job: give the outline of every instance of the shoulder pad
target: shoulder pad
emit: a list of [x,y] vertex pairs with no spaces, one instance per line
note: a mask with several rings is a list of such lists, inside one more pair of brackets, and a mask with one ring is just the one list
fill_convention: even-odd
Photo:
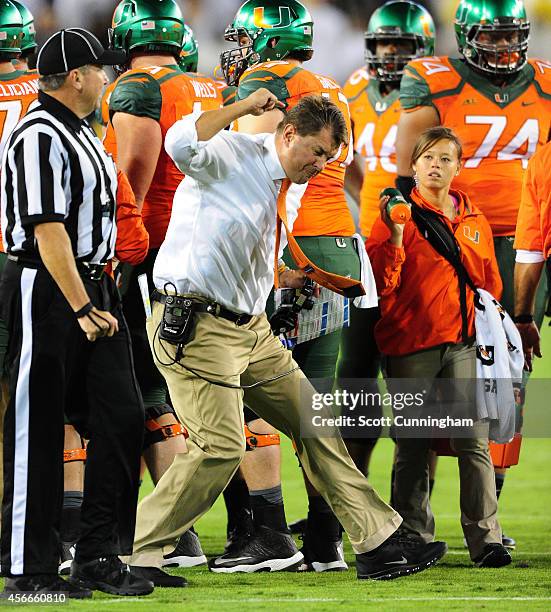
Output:
[[551,98],[551,61],[537,58],[527,60],[534,70],[534,80],[540,94],[541,95],[546,98]]
[[156,78],[150,74],[150,69],[143,70],[141,69],[127,72],[120,77],[116,82],[109,100],[109,112],[111,116],[117,112],[123,112],[138,116],[151,118],[157,121],[160,119],[162,104],[162,98],[159,84]]
[[409,63],[405,68],[400,87],[400,101],[403,108],[407,110],[420,106],[433,106],[433,98],[443,96],[446,92],[455,90],[460,84],[462,80],[460,76],[450,63],[448,57],[427,57],[417,59]]
[[369,82],[370,78],[366,68],[362,67],[355,71],[347,80],[343,88],[343,92],[349,101],[356,98],[359,95],[365,90]]
[[278,100],[286,105],[289,98],[293,97],[297,93],[291,93],[288,87],[288,83],[291,78],[306,72],[303,68],[291,64],[287,62],[265,62],[254,66],[245,71],[241,78],[238,86],[236,99],[241,100],[247,97],[259,88],[265,87],[274,94]]
[[237,87],[233,86],[228,86],[225,81],[215,80],[215,84],[220,93],[222,97],[224,107],[236,102]]

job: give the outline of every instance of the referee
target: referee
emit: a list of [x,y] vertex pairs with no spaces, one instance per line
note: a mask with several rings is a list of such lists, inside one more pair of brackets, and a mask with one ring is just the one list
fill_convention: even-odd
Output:
[[[42,47],[37,62],[41,89],[36,106],[18,123],[8,140],[2,160],[1,225],[8,258],[0,286],[0,302],[9,333],[8,362],[11,395],[5,419],[4,456],[5,489],[2,510],[1,566],[6,579],[4,595],[31,591],[43,593],[67,592],[70,597],[90,597],[92,588],[119,595],[148,594],[154,585],[132,573],[117,557],[132,552],[144,419],[143,406],[134,375],[128,334],[114,282],[104,270],[114,252],[116,236],[115,211],[117,180],[116,166],[84,119],[93,112],[107,79],[102,66],[125,62],[120,52],[105,51],[98,40],[84,29],[72,28],[55,33]],[[60,547],[59,529],[63,489],[63,411],[89,441],[81,519],[82,530],[68,583],[57,576]]]

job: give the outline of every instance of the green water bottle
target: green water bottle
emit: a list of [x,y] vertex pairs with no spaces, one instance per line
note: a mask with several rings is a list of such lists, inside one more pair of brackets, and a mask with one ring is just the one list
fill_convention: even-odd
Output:
[[387,213],[392,221],[399,224],[405,224],[411,217],[411,206],[405,199],[399,190],[395,188],[388,187],[381,192],[380,197],[389,196],[390,198],[386,206]]

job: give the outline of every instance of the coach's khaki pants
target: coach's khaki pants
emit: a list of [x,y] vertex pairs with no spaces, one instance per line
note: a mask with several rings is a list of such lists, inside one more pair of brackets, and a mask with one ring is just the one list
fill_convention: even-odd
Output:
[[[497,502],[494,471],[489,451],[487,438],[453,438],[449,443],[458,457],[460,488],[461,523],[472,559],[480,555],[485,545],[489,543],[501,543],[501,529],[497,519]],[[428,457],[431,441],[425,438],[397,438],[397,449],[393,498],[396,509],[404,519],[404,524],[417,532],[427,541],[434,540],[435,526],[434,518],[429,502]],[[386,375],[391,378],[433,379],[438,377],[476,380],[476,350],[474,346],[458,344],[438,347],[402,357],[387,357]],[[472,387],[474,403],[474,383]]]
[[[163,554],[173,551],[180,535],[207,511],[224,489],[241,462],[245,451],[242,390],[226,388],[205,381],[178,365],[168,365],[173,360],[175,347],[158,339],[157,332],[164,307],[156,302],[147,329],[157,365],[166,379],[175,410],[189,432],[188,453],[177,456],[152,493],[139,504],[134,551],[129,563],[142,566],[160,566]],[[401,517],[381,499],[354,465],[340,437],[300,439],[300,394],[315,392],[301,371],[297,370],[289,375],[245,392],[245,399],[261,417],[295,441],[301,463],[309,479],[328,502],[346,530],[355,551],[359,553],[373,550],[389,537],[401,523]],[[255,317],[246,325],[240,327],[226,320],[207,314],[198,314],[194,335],[186,347],[183,363],[199,374],[215,381],[239,385],[249,385],[297,367],[290,354],[272,334],[265,315]]]

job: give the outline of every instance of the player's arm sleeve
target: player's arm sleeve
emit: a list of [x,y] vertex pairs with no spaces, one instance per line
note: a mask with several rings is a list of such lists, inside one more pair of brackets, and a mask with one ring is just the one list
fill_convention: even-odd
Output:
[[149,235],[143,223],[142,216],[138,210],[134,194],[125,173],[118,170],[117,207],[116,219],[117,227],[116,256],[122,262],[128,263],[135,266],[142,262],[145,258],[147,254],[149,246]]
[[111,118],[116,112],[121,112],[137,116],[150,118],[156,121],[160,120],[162,105],[162,97],[159,85],[157,81],[147,73],[134,73],[120,79],[111,95],[109,102],[109,114]]
[[535,172],[535,164],[529,163],[526,172],[524,176],[521,199],[517,220],[514,247],[517,251],[517,260],[520,263],[535,263],[533,256],[527,254],[534,252],[539,255],[539,261],[543,261],[542,213],[539,200]]
[[428,83],[419,73],[416,69],[409,65],[405,69],[400,86],[400,93],[399,97],[401,106],[407,113],[421,107],[426,106],[430,106],[434,107],[433,98]]
[[260,88],[267,88],[271,93],[277,97],[278,101],[284,104],[286,109],[288,104],[288,99],[291,97],[285,79],[274,73],[267,70],[255,70],[244,75],[239,84],[236,95],[236,100],[243,100]]

